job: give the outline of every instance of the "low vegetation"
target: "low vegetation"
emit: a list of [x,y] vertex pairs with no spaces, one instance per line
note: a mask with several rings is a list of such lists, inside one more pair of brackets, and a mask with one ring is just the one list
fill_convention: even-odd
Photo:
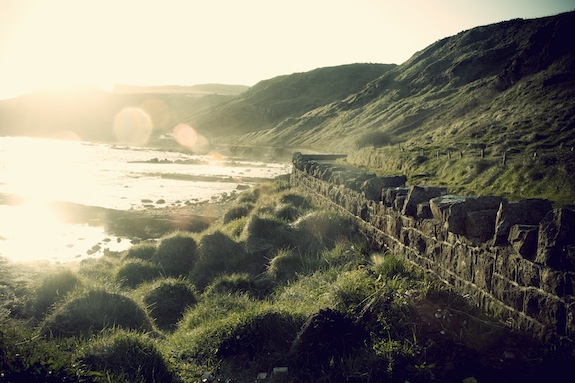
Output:
[[[372,247],[347,218],[317,208],[304,192],[280,180],[243,192],[229,208],[230,213],[199,234],[180,231],[166,235],[156,243],[139,244],[122,253],[109,252],[99,258],[80,262],[77,267],[44,267],[43,271],[3,262],[0,270],[2,301],[0,309],[0,381],[13,382],[248,382],[259,381],[282,382],[488,382],[530,381],[572,371],[573,350],[551,349],[522,334],[514,333],[496,318],[484,316],[472,303],[406,264],[398,254],[386,253]],[[251,206],[238,214],[238,206]]]

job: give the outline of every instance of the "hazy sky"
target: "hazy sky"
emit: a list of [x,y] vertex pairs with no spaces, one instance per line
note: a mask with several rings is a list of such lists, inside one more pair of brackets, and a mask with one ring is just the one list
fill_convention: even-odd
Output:
[[89,83],[105,86],[118,83],[147,85],[219,83],[253,85],[259,81],[280,75],[311,70],[316,68],[360,62],[391,63],[401,64],[418,51],[440,39],[474,27],[515,18],[533,18],[551,15],[575,9],[575,0],[90,0],[0,0],[0,99],[40,88]]

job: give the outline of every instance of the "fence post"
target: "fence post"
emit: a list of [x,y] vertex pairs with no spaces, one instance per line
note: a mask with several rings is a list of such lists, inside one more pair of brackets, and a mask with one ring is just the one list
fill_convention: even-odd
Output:
[[506,149],[503,153],[503,158],[502,163],[503,161],[503,166],[507,165],[506,164],[507,158],[507,153]]
[[485,158],[485,150],[483,149],[482,148],[480,154],[481,158]]

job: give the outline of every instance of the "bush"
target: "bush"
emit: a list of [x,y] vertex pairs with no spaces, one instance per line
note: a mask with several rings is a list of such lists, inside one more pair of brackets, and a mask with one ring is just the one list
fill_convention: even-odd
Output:
[[159,267],[151,262],[138,259],[133,259],[123,264],[117,271],[115,278],[123,287],[134,288],[143,283],[158,278],[161,274]]
[[195,291],[185,280],[179,279],[164,279],[156,282],[154,286],[145,294],[143,299],[150,316],[154,319],[157,326],[162,329],[166,330],[173,329],[182,317],[184,312],[187,308],[195,305],[197,301]]
[[151,261],[157,248],[156,243],[148,242],[145,242],[134,245],[127,250],[125,255],[125,259],[139,259],[147,261]]
[[198,259],[191,273],[191,278],[196,286],[201,289],[208,285],[216,276],[226,273],[249,269],[250,265],[246,257],[246,253],[242,245],[236,242],[219,230],[213,233],[204,235],[201,239],[198,248]]
[[31,312],[33,316],[39,319],[45,315],[56,303],[61,301],[80,284],[80,280],[74,272],[67,270],[59,270],[53,273],[48,274],[42,278],[38,287],[34,292],[34,297],[31,303]]
[[103,290],[92,290],[66,302],[62,305],[47,318],[41,329],[41,335],[52,335],[57,337],[78,336],[82,335],[88,336],[106,328],[117,327],[147,331],[152,330],[152,325],[144,310],[133,300],[121,294],[107,292]]
[[177,231],[170,235],[162,238],[154,255],[153,259],[167,276],[179,277],[187,275],[195,263],[197,256],[197,246],[195,241],[191,235],[185,232]]
[[105,333],[86,345],[80,352],[79,359],[84,369],[102,373],[102,382],[108,382],[112,376],[116,381],[133,382],[172,382],[173,378],[167,364],[154,341],[142,334],[125,331],[117,331],[110,333]]

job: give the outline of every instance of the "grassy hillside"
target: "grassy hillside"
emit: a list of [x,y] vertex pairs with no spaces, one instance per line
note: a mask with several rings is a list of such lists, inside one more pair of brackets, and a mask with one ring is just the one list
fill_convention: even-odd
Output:
[[321,68],[307,72],[275,77],[258,83],[235,99],[228,103],[220,105],[190,117],[194,127],[209,136],[226,137],[230,135],[238,135],[270,128],[287,118],[295,118],[309,111],[343,98],[360,90],[367,83],[395,67],[395,65],[373,64],[352,64],[340,66]]
[[[438,41],[368,84],[359,92],[291,119],[280,122],[272,129],[247,135],[236,142],[301,147],[350,153],[349,162],[383,173],[405,172],[415,182],[447,185],[455,192],[474,194],[497,193],[515,198],[543,196],[563,205],[575,202],[575,185],[573,179],[573,153],[571,149],[575,144],[575,46],[569,42],[575,31],[575,13],[570,12],[551,17],[531,20],[514,20],[472,29]],[[482,148],[486,158],[479,158]],[[507,167],[502,166],[504,153]]]

